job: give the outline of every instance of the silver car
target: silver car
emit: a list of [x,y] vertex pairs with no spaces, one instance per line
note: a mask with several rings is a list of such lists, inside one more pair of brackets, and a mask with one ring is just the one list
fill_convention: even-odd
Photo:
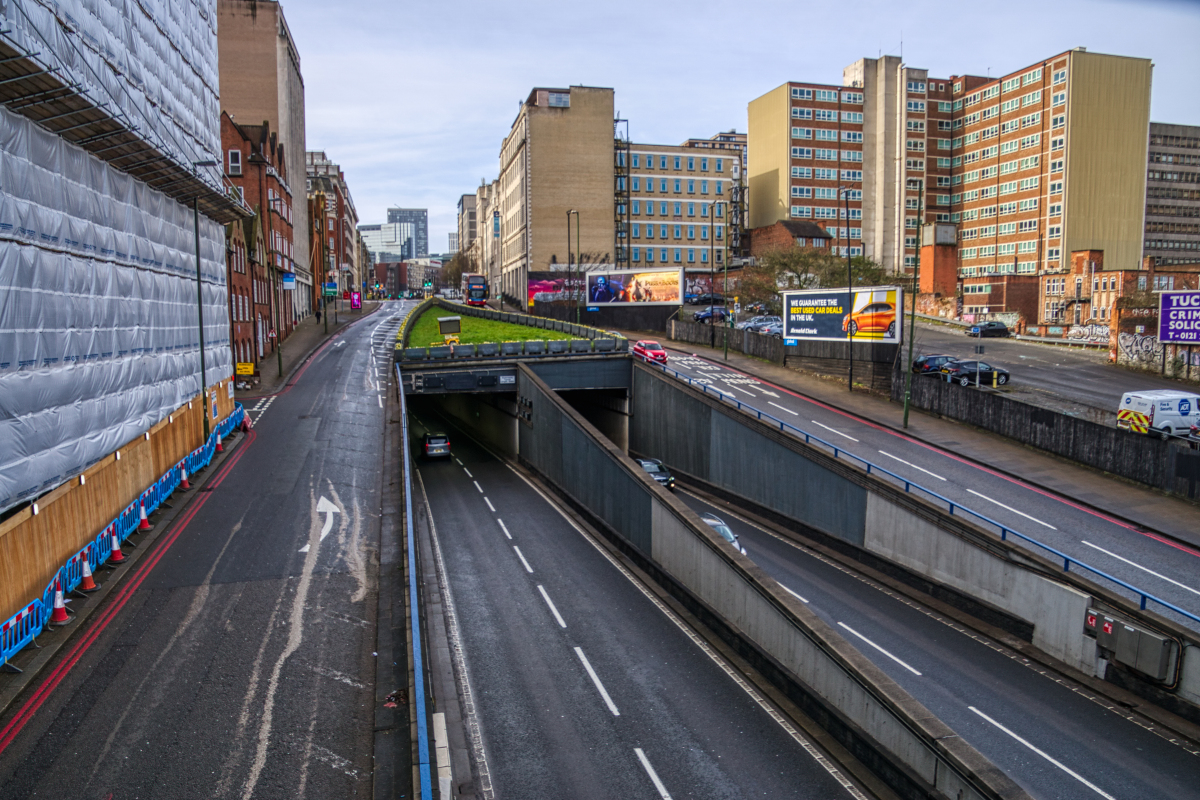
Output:
[[746,549],[741,545],[737,536],[720,518],[710,513],[705,513],[701,515],[701,519],[706,523],[736,550],[746,556]]

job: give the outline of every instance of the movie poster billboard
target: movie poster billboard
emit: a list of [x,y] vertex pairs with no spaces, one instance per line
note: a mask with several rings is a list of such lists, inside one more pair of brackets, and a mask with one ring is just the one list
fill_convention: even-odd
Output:
[[561,271],[530,271],[527,275],[527,299],[528,307],[532,308],[535,302],[573,301],[577,298],[582,302],[586,273]]
[[678,269],[664,270],[631,270],[592,272],[586,273],[587,283],[587,306],[634,304],[647,305],[680,305],[682,296],[682,271]]
[[903,305],[902,289],[895,287],[869,287],[848,291],[844,289],[825,289],[783,292],[784,326],[783,337],[793,344],[803,340],[816,341],[869,341],[897,343],[901,340]]

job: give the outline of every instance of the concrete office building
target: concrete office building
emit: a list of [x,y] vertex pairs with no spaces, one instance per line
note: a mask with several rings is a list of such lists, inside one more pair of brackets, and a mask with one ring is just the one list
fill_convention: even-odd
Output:
[[389,223],[385,224],[364,224],[359,226],[358,231],[362,236],[367,248],[372,254],[376,263],[398,262],[416,257],[415,228],[411,223]]
[[741,165],[743,172],[747,166],[748,138],[746,133],[739,133],[734,129],[717,134],[707,139],[691,138],[682,143],[686,147],[701,149],[734,150],[739,152]]
[[573,217],[570,252],[567,243],[567,213],[577,211],[583,265],[613,264],[615,233],[614,208],[614,91],[610,88],[573,86],[561,89],[534,88],[522,104],[500,151],[499,206],[501,213],[501,291],[524,307],[527,275],[530,270],[545,270],[568,264],[576,248]]
[[461,195],[457,205],[457,231],[455,235],[455,246],[451,251],[467,250],[476,238],[477,225],[476,210],[476,193]]
[[387,224],[404,224],[411,225],[413,246],[411,254],[407,258],[422,258],[429,255],[428,238],[428,209],[402,208],[388,208],[387,213]]
[[1159,267],[1200,261],[1200,126],[1172,125],[1152,122],[1150,126],[1147,176],[1144,254],[1153,257]]
[[[220,106],[236,122],[257,126],[266,120],[284,145],[287,174],[296,180],[305,173],[305,100],[300,58],[280,3],[273,0],[216,0],[219,63]],[[310,259],[308,207],[306,203],[296,202],[293,207],[294,253],[297,287],[294,298],[300,314],[310,313],[315,283],[320,284],[320,276],[314,279]]]

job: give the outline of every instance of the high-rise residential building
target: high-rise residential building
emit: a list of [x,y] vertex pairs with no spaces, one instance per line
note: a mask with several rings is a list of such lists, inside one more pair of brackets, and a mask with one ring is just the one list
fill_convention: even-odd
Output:
[[1148,158],[1144,254],[1153,257],[1158,266],[1200,262],[1200,126],[1173,125],[1152,122],[1150,126]]
[[477,202],[476,193],[461,195],[457,205],[457,231],[455,235],[457,244],[454,250],[467,250],[476,238],[477,224]]
[[1028,274],[1067,269],[1066,255],[1075,250],[1104,250],[1109,268],[1130,268],[1140,262],[1151,65],[1149,60],[1088,53],[1080,47],[1000,77],[960,76],[933,78],[891,56],[860,60],[843,71],[843,86],[789,82],[750,103],[749,203],[751,228],[787,218],[814,219],[834,234],[834,244],[868,256],[896,274],[915,268],[919,230],[926,223],[948,222],[958,226],[960,276]]
[[618,153],[618,165],[621,158],[629,158],[629,264],[634,267],[680,267],[698,269],[724,266],[727,255],[727,221],[729,216],[730,186],[734,172],[740,165],[740,151],[710,152],[683,145],[630,144],[627,152]]
[[402,208],[388,208],[387,213],[387,223],[392,224],[406,224],[412,226],[413,252],[406,258],[422,258],[429,255],[428,242],[428,209]]
[[[236,122],[258,126],[265,119],[284,145],[287,173],[296,182],[305,174],[305,96],[299,53],[278,0],[216,0],[219,61],[220,107]],[[319,275],[314,279],[310,259],[308,203],[296,202],[293,207],[293,219],[296,280],[295,301],[300,304],[299,314],[310,313],[315,284],[321,284]]]
[[452,256],[458,253],[459,249],[459,234],[455,232],[448,232],[448,248],[447,253]]
[[[522,104],[500,150],[499,205],[501,212],[501,292],[524,306],[527,275],[530,270],[545,270],[569,263],[580,251],[583,264],[610,264],[614,261],[615,239],[614,198],[615,194],[614,93],[611,88],[574,86],[558,89],[534,88]],[[571,218],[571,245],[567,244],[568,212],[579,212]]]

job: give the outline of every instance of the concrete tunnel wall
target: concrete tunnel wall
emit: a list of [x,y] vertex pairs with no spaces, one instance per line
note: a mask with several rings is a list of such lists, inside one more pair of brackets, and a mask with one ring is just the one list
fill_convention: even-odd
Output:
[[[523,414],[518,430],[520,462],[535,471],[575,508],[582,512],[670,591],[748,657],[869,768],[904,798],[1024,798],[1028,795],[809,610],[783,592],[774,581],[748,559],[727,546],[698,516],[655,482],[524,365],[518,372],[518,405]],[[861,508],[856,515],[833,517],[844,525],[865,518]],[[842,481],[831,481],[830,486],[849,491]]]

